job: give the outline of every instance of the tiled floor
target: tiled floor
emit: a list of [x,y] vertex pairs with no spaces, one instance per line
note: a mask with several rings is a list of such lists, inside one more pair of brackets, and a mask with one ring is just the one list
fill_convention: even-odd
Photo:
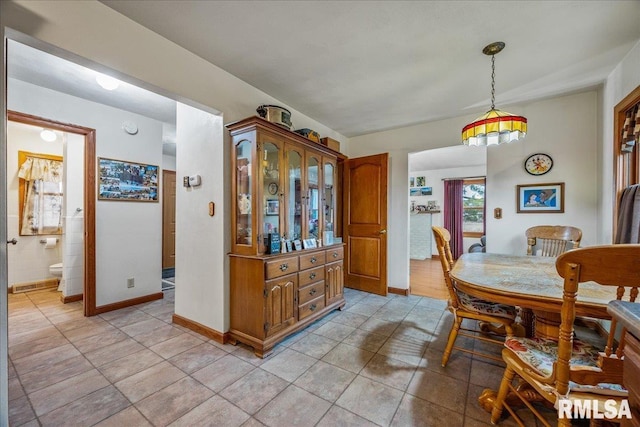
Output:
[[[446,369],[440,367],[441,354],[452,319],[444,301],[416,296],[377,296],[347,289],[345,293],[347,304],[343,311],[336,311],[277,346],[272,356],[264,360],[256,358],[249,347],[219,344],[171,323],[175,291],[166,291],[165,299],[89,318],[82,317],[81,303],[60,304],[58,292],[48,291],[9,295],[9,419],[12,426],[149,426],[261,426],[486,426],[490,416],[477,405],[477,397],[484,388],[498,386],[503,367],[454,352]],[[501,425],[512,426],[514,421],[507,417]],[[482,344],[467,340],[467,346]],[[528,417],[528,424],[535,426],[535,421]]]

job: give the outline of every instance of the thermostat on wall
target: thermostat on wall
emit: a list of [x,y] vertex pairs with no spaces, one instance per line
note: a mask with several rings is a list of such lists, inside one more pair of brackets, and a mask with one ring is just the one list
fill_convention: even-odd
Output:
[[189,177],[189,186],[194,187],[201,185],[201,176],[199,175],[192,175],[190,176]]

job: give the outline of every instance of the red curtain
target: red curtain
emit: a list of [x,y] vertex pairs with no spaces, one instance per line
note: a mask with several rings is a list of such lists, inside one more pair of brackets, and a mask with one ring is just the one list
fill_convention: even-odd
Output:
[[463,253],[463,180],[446,180],[444,183],[444,227],[451,233],[451,240],[450,245],[453,257],[456,259]]

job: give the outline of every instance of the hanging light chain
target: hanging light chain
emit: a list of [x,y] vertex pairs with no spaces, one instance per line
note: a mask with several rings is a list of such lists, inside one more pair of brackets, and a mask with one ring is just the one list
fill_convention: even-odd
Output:
[[492,64],[491,83],[491,110],[495,110],[495,55],[491,55]]

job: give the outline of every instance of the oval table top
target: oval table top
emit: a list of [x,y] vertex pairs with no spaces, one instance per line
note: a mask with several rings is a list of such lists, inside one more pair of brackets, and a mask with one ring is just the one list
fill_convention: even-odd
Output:
[[[538,310],[560,312],[562,303],[563,285],[564,280],[557,272],[555,264],[557,258],[485,253],[468,253],[462,255],[455,263],[450,273],[457,289],[474,296],[496,302]],[[576,315],[603,318],[611,318],[607,311],[607,304],[616,298],[616,287],[599,285],[593,282],[586,282],[579,285],[576,306]]]

